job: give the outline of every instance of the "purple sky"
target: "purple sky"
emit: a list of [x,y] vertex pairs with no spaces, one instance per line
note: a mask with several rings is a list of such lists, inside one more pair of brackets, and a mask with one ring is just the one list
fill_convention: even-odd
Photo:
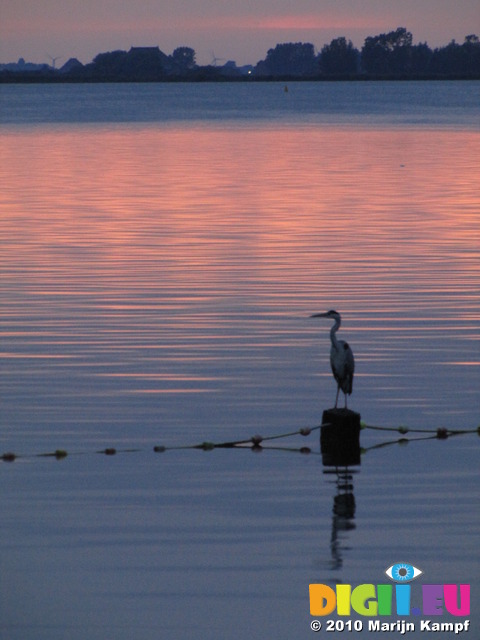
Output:
[[361,49],[365,37],[405,27],[412,32],[414,42],[425,41],[433,48],[447,44],[452,38],[461,43],[466,35],[474,33],[480,36],[480,0],[241,0],[78,0],[1,0],[0,15],[0,62],[15,62],[21,57],[33,62],[50,62],[49,56],[61,56],[56,65],[61,66],[69,57],[76,57],[84,63],[90,62],[97,53],[117,49],[127,50],[132,46],[157,46],[168,55],[178,46],[190,46],[196,50],[198,64],[211,63],[213,52],[217,58],[232,59],[239,64],[254,64],[265,57],[268,49],[282,42],[311,42],[319,49],[334,38],[344,36]]

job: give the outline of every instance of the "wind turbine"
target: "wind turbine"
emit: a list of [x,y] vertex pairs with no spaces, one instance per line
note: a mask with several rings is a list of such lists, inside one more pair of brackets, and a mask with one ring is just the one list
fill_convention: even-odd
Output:
[[226,59],[222,58],[218,58],[216,57],[214,52],[212,51],[211,53],[212,57],[211,66],[212,64],[215,68],[217,66],[217,62],[222,62]]
[[55,69],[56,67],[56,60],[61,59],[62,56],[58,56],[54,57],[47,53],[48,58],[51,60],[52,64],[52,68]]

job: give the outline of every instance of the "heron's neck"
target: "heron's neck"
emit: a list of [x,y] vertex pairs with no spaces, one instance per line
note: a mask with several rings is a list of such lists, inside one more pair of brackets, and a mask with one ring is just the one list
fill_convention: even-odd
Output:
[[339,328],[341,323],[340,319],[337,318],[334,324],[331,329],[330,334],[332,345],[335,349],[338,349],[338,341],[336,335],[336,333]]

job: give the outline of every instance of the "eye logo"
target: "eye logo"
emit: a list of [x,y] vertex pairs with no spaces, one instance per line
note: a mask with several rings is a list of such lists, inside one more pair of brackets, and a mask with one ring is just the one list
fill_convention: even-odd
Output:
[[388,577],[394,581],[400,583],[406,583],[411,581],[419,576],[423,573],[421,570],[410,564],[406,563],[395,563],[386,570],[385,572]]

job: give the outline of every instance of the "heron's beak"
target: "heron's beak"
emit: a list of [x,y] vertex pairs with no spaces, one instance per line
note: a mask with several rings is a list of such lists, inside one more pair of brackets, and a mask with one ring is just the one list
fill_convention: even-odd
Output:
[[329,315],[326,313],[317,313],[312,315],[311,314],[310,318],[321,317],[326,317]]

